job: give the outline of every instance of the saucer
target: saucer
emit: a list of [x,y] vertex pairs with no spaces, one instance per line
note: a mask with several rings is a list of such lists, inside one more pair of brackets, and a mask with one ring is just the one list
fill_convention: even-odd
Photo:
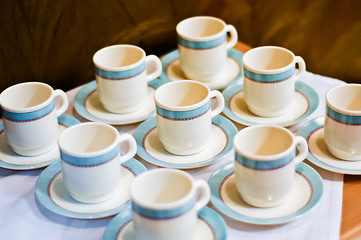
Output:
[[262,225],[282,224],[293,220],[301,216],[313,208],[320,201],[323,190],[323,184],[322,179],[315,169],[302,162],[296,166],[295,181],[290,198],[284,203],[276,207],[264,208],[260,208],[254,207],[243,202],[235,186],[234,163],[228,163],[213,173],[208,182],[211,189],[211,202],[219,211],[232,218],[243,222]]
[[[221,216],[213,210],[207,207],[203,207],[198,213],[198,219],[196,225],[196,229],[193,238],[195,240],[227,240],[227,227],[225,222]],[[129,203],[120,214],[113,218],[105,230],[103,237],[103,240],[136,240],[133,228],[132,215],[131,205]]]
[[74,107],[77,112],[83,117],[88,120],[93,121],[106,123],[116,125],[122,125],[134,123],[142,121],[151,117],[155,115],[155,110],[154,95],[156,88],[165,83],[166,82],[159,79],[155,79],[148,83],[148,93],[147,97],[142,105],[140,109],[130,113],[120,114],[111,113],[104,108],[99,99],[99,95],[97,89],[97,85],[95,80],[86,84],[79,90],[74,99]]
[[156,118],[149,119],[138,126],[134,131],[133,135],[137,143],[137,154],[146,161],[157,166],[182,169],[186,169],[197,168],[209,165],[221,158],[233,149],[233,138],[237,132],[237,129],[232,122],[222,116],[218,115],[212,119],[212,130],[209,144],[205,149],[198,153],[184,156],[174,155],[166,151],[159,140],[156,126],[157,124]]
[[[8,169],[17,170],[26,170],[35,169],[47,166],[59,158],[59,154],[58,145],[55,145],[50,151],[38,156],[23,156],[19,155],[12,151],[5,137],[3,121],[1,119],[0,124],[0,167]],[[63,114],[58,117],[58,135],[68,127],[80,123],[79,121],[70,115]]]
[[[224,68],[220,74],[220,76],[217,80],[208,82],[203,82],[212,89],[221,89],[225,88],[229,86],[240,82],[242,78],[242,61],[243,53],[237,50],[233,49],[228,49],[228,56],[225,68]],[[174,50],[164,56],[161,60],[163,68],[163,72],[160,76],[161,79],[169,81],[173,81],[187,79],[184,75],[180,67],[179,54],[178,50]]]
[[274,117],[262,117],[255,115],[249,111],[244,100],[243,89],[243,85],[239,85],[231,86],[224,90],[222,93],[225,99],[225,103],[224,114],[231,119],[236,122],[247,126],[259,124],[275,124],[286,127],[298,124],[306,119],[317,109],[319,102],[318,94],[315,90],[303,82],[297,81],[295,85],[296,91],[290,107],[290,111],[280,116]]
[[146,171],[146,168],[138,161],[132,158],[124,163],[122,165],[121,171],[122,177],[118,187],[119,191],[111,199],[98,203],[88,204],[79,202],[75,200],[70,196],[65,187],[61,170],[61,161],[57,161],[45,169],[40,175],[36,183],[36,196],[39,201],[44,207],[53,212],[63,216],[80,219],[95,219],[110,216],[119,213],[123,205],[129,201],[130,197],[129,193],[130,185],[134,178],[141,173]]
[[356,175],[361,174],[361,161],[348,161],[337,158],[330,154],[327,148],[324,138],[324,117],[319,117],[309,121],[303,125],[297,134],[303,137],[307,140],[309,153],[308,151],[307,159],[311,162],[320,167],[333,172],[345,174],[352,174]]

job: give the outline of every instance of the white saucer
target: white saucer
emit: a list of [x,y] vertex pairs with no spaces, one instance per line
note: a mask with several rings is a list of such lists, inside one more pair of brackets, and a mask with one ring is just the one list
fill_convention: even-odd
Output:
[[330,171],[345,174],[352,174],[357,175],[361,174],[361,161],[347,161],[337,158],[330,154],[327,148],[324,138],[324,117],[320,117],[311,120],[304,125],[298,132],[297,134],[304,137],[307,140],[309,152],[307,158],[311,162],[320,167]]
[[147,97],[141,107],[141,108],[134,112],[123,114],[115,114],[105,110],[99,99],[99,97],[97,89],[97,85],[95,80],[86,84],[79,90],[74,99],[74,107],[77,112],[83,117],[88,120],[106,123],[116,125],[122,125],[134,123],[142,121],[151,117],[155,114],[154,94],[156,88],[165,83],[163,80],[155,79],[148,83],[148,93]]
[[[212,89],[222,89],[234,84],[241,82],[242,76],[242,61],[243,53],[237,50],[233,49],[228,49],[228,56],[225,68],[221,72],[218,79],[213,81],[207,82],[204,83]],[[187,79],[184,75],[180,67],[179,54],[178,50],[174,50],[164,56],[161,60],[163,67],[163,71],[160,78],[165,80],[170,81],[182,80]]]
[[[198,220],[196,224],[196,229],[192,240],[227,240],[227,227],[225,222],[221,216],[213,210],[207,207],[205,207],[199,211],[198,216]],[[133,228],[131,206],[129,203],[121,212],[120,214],[113,218],[105,230],[103,237],[103,240],[136,240]]]
[[232,150],[233,144],[233,138],[237,132],[237,129],[232,122],[222,116],[218,115],[212,119],[212,131],[210,141],[207,148],[198,153],[184,156],[174,155],[166,151],[159,140],[156,126],[157,122],[155,117],[144,122],[137,127],[133,134],[134,137],[137,142],[137,152],[140,157],[152,164],[163,167],[183,169],[197,168],[209,165],[221,158],[230,151]]
[[[38,156],[30,156],[28,157],[19,155],[12,151],[6,139],[4,131],[4,126],[2,120],[0,122],[0,167],[9,169],[18,170],[26,170],[35,169],[47,166],[59,158],[60,154],[59,151],[57,143],[50,151]],[[73,117],[65,114],[62,114],[58,119],[58,135],[68,127],[79,123],[79,121]]]
[[282,224],[294,220],[315,207],[321,198],[323,191],[323,184],[322,179],[316,171],[305,163],[302,162],[296,166],[295,183],[290,197],[285,203],[275,207],[267,208],[259,208],[251,206],[243,202],[235,186],[234,167],[234,163],[228,163],[213,173],[208,182],[211,189],[211,202],[219,211],[232,218],[244,222],[261,225]]
[[129,193],[130,185],[134,178],[141,173],[146,171],[146,168],[138,161],[134,159],[131,159],[122,164],[122,178],[119,184],[118,189],[119,189],[118,193],[110,199],[99,203],[89,204],[82,203],[75,200],[70,196],[65,187],[62,176],[60,160],[47,167],[40,175],[36,183],[36,196],[40,203],[49,210],[58,214],[61,215],[73,218],[84,219],[93,219],[106,217],[119,213],[123,205],[129,201],[130,197]]
[[231,86],[224,90],[222,93],[225,99],[225,103],[224,114],[231,119],[236,122],[247,126],[259,124],[276,124],[285,127],[295,125],[305,120],[317,109],[319,102],[318,94],[315,90],[303,82],[297,81],[295,85],[296,91],[290,107],[290,111],[283,115],[275,117],[270,117],[268,118],[255,115],[249,111],[244,100],[243,93],[243,85],[239,85]]

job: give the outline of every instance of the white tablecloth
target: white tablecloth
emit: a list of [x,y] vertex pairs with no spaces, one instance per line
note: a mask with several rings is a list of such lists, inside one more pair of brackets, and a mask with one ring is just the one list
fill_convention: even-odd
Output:
[[[0,239],[101,239],[106,227],[112,218],[107,218],[95,220],[81,220],[64,217],[53,213],[45,208],[35,198],[35,183],[42,170],[20,171],[9,170],[0,168]],[[314,166],[324,180],[324,194],[319,204],[312,210],[296,220],[287,224],[271,226],[257,226],[236,221],[222,215],[228,226],[228,239],[311,239],[339,239],[342,203],[343,175],[327,171]],[[306,72],[301,80],[314,88],[319,95],[320,103],[318,108],[311,118],[324,115],[325,105],[324,97],[327,90],[344,82]],[[207,180],[212,173],[223,164],[232,160],[232,154],[228,154],[213,165],[204,168],[187,171],[195,177]],[[71,104],[66,113],[73,115],[72,101],[79,87],[67,93]],[[118,127],[118,131],[132,133],[137,125]],[[142,161],[149,170],[156,167]],[[302,125],[289,128],[295,132]]]

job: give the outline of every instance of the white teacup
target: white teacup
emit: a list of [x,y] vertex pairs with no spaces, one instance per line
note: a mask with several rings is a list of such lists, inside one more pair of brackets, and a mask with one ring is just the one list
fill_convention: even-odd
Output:
[[[254,48],[245,53],[243,57],[244,94],[245,101],[250,111],[256,115],[263,117],[273,117],[281,115],[288,111],[294,96],[295,90],[295,83],[305,71],[305,61],[300,57],[295,55],[290,51],[284,48],[273,46],[265,46]],[[296,63],[298,63],[299,68],[296,74]]]
[[205,206],[209,202],[210,196],[210,192],[208,184],[203,180],[194,180],[191,175],[183,171],[174,169],[164,169],[150,170],[138,176],[133,182],[131,186],[132,214],[135,232],[138,240],[177,240],[192,239],[197,219],[197,212]]
[[[44,83],[38,82],[26,82],[11,86],[3,91],[0,96],[1,110],[5,134],[11,149],[18,154],[26,156],[33,156],[40,155],[49,151],[56,145],[58,134],[58,116],[65,112],[68,106],[68,99],[65,93],[61,90],[55,90],[50,86]],[[61,106],[56,110],[55,98],[61,97]]]
[[[224,107],[224,99],[221,93],[216,90],[211,91],[206,85],[197,81],[185,80],[166,83],[158,88],[155,93],[155,99],[157,115],[157,129],[160,141],[165,149],[172,154],[181,155],[190,155],[201,151],[207,146],[211,134],[212,122],[212,118],[221,113]],[[211,110],[211,98],[217,99],[215,108]]]
[[[146,56],[145,51],[136,46],[130,45],[113,45],[101,49],[94,54],[93,59],[95,66],[97,89],[99,92],[99,98],[105,109],[114,113],[126,113],[133,112],[139,109],[142,105],[147,96],[147,82],[156,78],[159,77],[162,71],[162,65],[158,57],[151,55]],[[152,64],[153,72],[149,74],[146,71],[147,66]]]
[[[58,141],[60,150],[61,161],[63,178],[65,186],[71,196],[77,201],[87,203],[95,203],[107,200],[113,196],[117,191],[117,187],[121,178],[121,163],[129,159],[135,155],[137,149],[135,139],[129,134],[119,135],[118,131],[112,126],[102,123],[88,122],[78,124],[66,129],[59,137]],[[128,150],[124,155],[120,156],[120,145],[124,143],[128,143]]]
[[[180,64],[185,76],[189,79],[206,82],[214,80],[218,78],[227,61],[227,50],[233,47],[237,42],[238,38],[236,29],[231,25],[226,25],[225,22],[218,18],[205,16],[201,16],[197,17],[192,17],[184,20],[179,23],[176,28],[178,36],[178,45]],[[230,38],[227,43],[227,33],[230,33]]]
[[[292,132],[283,127],[268,125],[258,125],[245,128],[238,132],[234,138],[235,160],[235,169],[236,187],[242,198],[246,203],[256,207],[272,207],[281,204],[287,200],[291,192],[295,176],[295,166],[299,163],[304,160],[308,152],[307,143],[305,139],[300,136],[294,136]],[[300,144],[300,152],[295,157],[296,148],[296,144]]]
[[361,84],[349,84],[336,87],[327,92],[326,97],[326,112],[324,130],[324,134],[327,147],[330,153],[336,157],[345,160],[361,160]]

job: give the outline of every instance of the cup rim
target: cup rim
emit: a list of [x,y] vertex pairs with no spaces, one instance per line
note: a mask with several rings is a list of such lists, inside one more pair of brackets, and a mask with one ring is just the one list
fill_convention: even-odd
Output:
[[[93,157],[102,155],[112,150],[117,146],[119,137],[119,134],[116,128],[108,124],[99,122],[86,122],[84,123],[80,123],[67,128],[62,132],[58,138],[58,145],[60,150],[68,155],[81,158],[88,157]],[[70,151],[67,147],[64,147],[63,139],[75,129],[80,128],[84,128],[84,126],[89,126],[87,125],[101,126],[99,127],[107,128],[112,132],[113,132],[115,136],[115,140],[110,144],[102,149],[90,152],[82,153]]]
[[[225,34],[226,26],[226,24],[222,19],[210,16],[194,16],[196,17],[192,17],[184,19],[177,24],[176,29],[178,35],[183,38],[187,40],[200,42],[213,40],[218,38],[224,34]],[[207,19],[219,22],[220,23],[223,25],[223,29],[219,32],[210,36],[202,37],[191,37],[184,34],[181,29],[182,25],[186,24],[191,21],[197,20],[198,19]]]
[[355,83],[353,84],[345,84],[337,86],[328,90],[325,97],[326,105],[336,112],[347,115],[356,116],[361,116],[361,109],[360,111],[352,110],[347,110],[343,109],[336,105],[331,102],[333,101],[329,98],[332,96],[330,96],[333,92],[337,91],[342,88],[351,88],[356,87],[361,89],[361,84],[357,84]]
[[[240,130],[235,136],[234,138],[233,145],[236,152],[241,155],[249,159],[256,161],[270,161],[279,159],[286,156],[292,152],[295,144],[295,138],[293,133],[289,130],[283,127],[276,125],[253,125],[255,126],[250,126]],[[271,155],[258,155],[252,154],[242,151],[239,147],[237,143],[237,141],[240,135],[243,134],[248,131],[251,131],[256,128],[275,128],[286,133],[287,134],[291,137],[292,141],[287,149],[279,153]]]
[[[93,62],[95,66],[103,70],[110,71],[123,71],[127,70],[132,69],[140,65],[144,59],[145,59],[146,55],[145,51],[141,48],[137,46],[129,44],[116,44],[118,45],[113,45],[104,47],[95,52],[93,56]],[[131,48],[136,50],[142,53],[142,55],[141,59],[132,64],[126,66],[118,67],[111,67],[105,66],[100,63],[98,59],[99,55],[106,51],[110,51],[108,50],[113,49],[115,48]]]
[[[162,168],[160,169],[154,169],[143,173],[138,176],[133,181],[130,188],[131,201],[132,201],[138,205],[145,208],[155,210],[166,210],[174,208],[182,205],[190,201],[194,195],[195,193],[195,184],[193,179],[190,174],[178,169]],[[172,202],[166,203],[150,203],[143,199],[139,199],[136,194],[135,192],[135,188],[139,183],[137,182],[143,181],[143,179],[149,177],[147,176],[160,173],[164,173],[162,172],[169,172],[173,174],[176,174],[181,175],[187,179],[191,184],[191,189],[186,195],[179,199]]]
[[[178,80],[180,81],[175,81],[169,82],[163,85],[158,88],[157,89],[154,96],[155,104],[160,107],[167,110],[176,111],[183,111],[192,110],[200,107],[207,103],[210,99],[210,95],[211,91],[209,87],[205,84],[197,81],[191,80]],[[194,104],[185,106],[169,106],[159,100],[159,95],[161,91],[165,91],[163,89],[168,87],[169,86],[174,85],[178,85],[179,84],[193,84],[202,86],[203,88],[207,89],[207,95],[205,98],[198,102]]]
[[[11,86],[5,89],[0,95],[0,100],[1,108],[9,112],[19,113],[23,113],[35,111],[41,109],[49,104],[53,99],[54,89],[49,85],[45,83],[41,82],[22,82],[24,83],[19,83]],[[14,89],[17,88],[22,87],[28,85],[38,85],[42,86],[46,88],[50,91],[50,95],[49,96],[46,100],[41,103],[34,106],[29,107],[15,108],[9,106],[8,107],[6,98],[8,93]]]
[[[242,63],[243,65],[246,69],[255,73],[262,74],[275,74],[284,72],[291,68],[294,64],[295,60],[295,54],[291,51],[285,48],[277,46],[259,46],[261,47],[256,47],[251,49],[244,54],[242,58]],[[263,69],[259,69],[252,67],[247,64],[247,57],[253,52],[262,50],[263,49],[277,49],[286,52],[292,56],[292,61],[287,65],[281,68],[265,70]]]

